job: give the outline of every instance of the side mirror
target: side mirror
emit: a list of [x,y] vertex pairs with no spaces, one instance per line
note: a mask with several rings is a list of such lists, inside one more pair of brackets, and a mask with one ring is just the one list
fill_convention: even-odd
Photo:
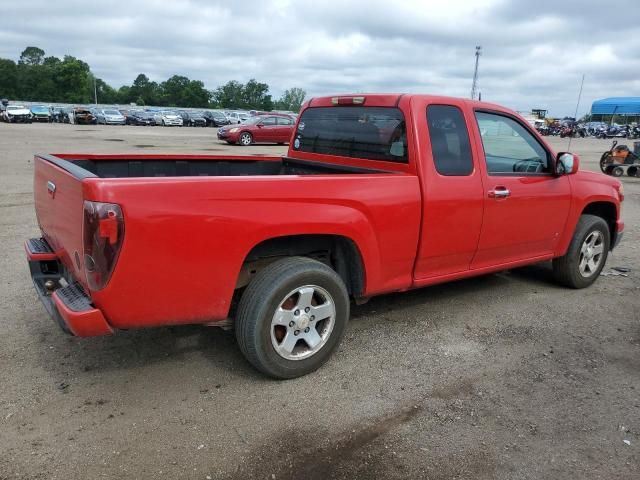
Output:
[[264,125],[261,123],[256,124],[257,127],[262,128]]
[[560,176],[561,175],[567,175],[574,174],[578,171],[579,167],[580,160],[578,155],[572,153],[566,152],[561,152],[557,154],[556,165],[556,174]]

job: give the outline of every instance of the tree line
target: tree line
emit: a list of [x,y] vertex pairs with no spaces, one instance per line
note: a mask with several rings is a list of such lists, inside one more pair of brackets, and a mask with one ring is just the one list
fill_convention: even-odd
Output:
[[192,80],[185,76],[175,75],[162,82],[151,81],[143,72],[137,76],[130,86],[122,86],[116,90],[101,79],[94,76],[87,63],[67,54],[61,59],[54,56],[46,56],[44,50],[30,46],[22,52],[17,63],[10,59],[0,58],[0,97],[27,101],[93,104],[96,95],[99,104],[130,104],[175,107],[249,109],[269,111],[274,109],[283,110],[298,111],[306,94],[304,90],[296,87],[286,90],[280,99],[274,100],[269,92],[269,85],[252,79],[244,84],[234,80],[230,81],[214,90],[207,90],[201,80]]

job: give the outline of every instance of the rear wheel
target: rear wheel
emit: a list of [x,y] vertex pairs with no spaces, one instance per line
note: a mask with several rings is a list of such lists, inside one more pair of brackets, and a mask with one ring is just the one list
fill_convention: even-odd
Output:
[[248,146],[252,144],[253,140],[252,135],[248,132],[244,132],[240,135],[239,139],[239,143],[244,146]]
[[627,168],[627,175],[631,177],[637,177],[639,172],[638,167],[632,166]]
[[329,358],[341,340],[349,317],[349,300],[346,288],[338,274],[323,263],[303,257],[292,257],[276,261],[258,273],[242,295],[235,321],[235,332],[242,353],[255,368],[272,377],[283,379],[299,377],[317,369]]
[[556,280],[563,285],[576,289],[590,286],[598,277],[605,265],[609,250],[610,240],[610,232],[606,221],[600,217],[586,214],[581,216],[566,254],[562,257],[553,260],[553,270]]

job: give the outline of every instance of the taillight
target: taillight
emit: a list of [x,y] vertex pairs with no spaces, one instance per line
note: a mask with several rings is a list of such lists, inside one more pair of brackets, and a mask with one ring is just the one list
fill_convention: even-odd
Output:
[[100,290],[107,284],[115,266],[124,238],[124,220],[120,206],[116,204],[88,201],[84,201],[84,228],[83,232],[84,266],[88,284],[91,290]]

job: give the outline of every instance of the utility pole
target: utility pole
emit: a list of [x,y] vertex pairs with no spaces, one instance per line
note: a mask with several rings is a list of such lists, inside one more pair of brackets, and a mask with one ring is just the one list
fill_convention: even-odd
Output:
[[472,85],[471,94],[471,99],[475,101],[477,89],[478,72],[479,60],[482,50],[482,46],[475,46],[475,66]]
[[97,89],[96,78],[97,77],[93,76],[94,84],[94,102],[97,107]]

